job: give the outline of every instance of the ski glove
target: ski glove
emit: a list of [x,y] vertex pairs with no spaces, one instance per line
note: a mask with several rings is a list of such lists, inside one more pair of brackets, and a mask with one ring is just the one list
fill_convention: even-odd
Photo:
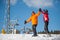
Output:
[[23,23],[26,24],[28,22],[26,21]]
[[42,12],[41,8],[39,8],[39,11]]

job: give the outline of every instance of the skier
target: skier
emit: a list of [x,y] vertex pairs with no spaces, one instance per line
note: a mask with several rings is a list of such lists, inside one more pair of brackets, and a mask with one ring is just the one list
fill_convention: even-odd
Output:
[[38,24],[38,17],[40,14],[41,8],[40,8],[37,14],[33,11],[32,12],[32,13],[31,17],[27,20],[26,20],[24,24],[25,24],[31,21],[32,23],[33,35],[33,36],[37,36],[36,28]]
[[48,34],[50,36],[48,28],[49,21],[48,10],[47,9],[43,11],[41,9],[41,11],[43,15],[44,23],[44,29],[47,35]]

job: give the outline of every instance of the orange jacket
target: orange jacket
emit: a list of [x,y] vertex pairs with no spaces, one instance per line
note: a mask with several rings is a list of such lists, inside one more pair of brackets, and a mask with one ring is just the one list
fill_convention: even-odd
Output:
[[38,13],[30,17],[27,21],[28,22],[30,22],[31,20],[32,24],[32,25],[37,24],[38,24],[38,16],[40,15],[40,11],[38,11]]

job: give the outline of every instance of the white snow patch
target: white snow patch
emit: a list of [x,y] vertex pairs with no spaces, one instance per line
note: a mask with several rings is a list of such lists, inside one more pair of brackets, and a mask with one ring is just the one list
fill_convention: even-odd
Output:
[[[60,34],[51,34],[51,37],[48,37],[47,38],[46,34],[40,34],[39,33],[37,37],[32,37],[32,34],[0,34],[0,40],[60,40]],[[43,37],[43,35],[45,35],[46,37]]]

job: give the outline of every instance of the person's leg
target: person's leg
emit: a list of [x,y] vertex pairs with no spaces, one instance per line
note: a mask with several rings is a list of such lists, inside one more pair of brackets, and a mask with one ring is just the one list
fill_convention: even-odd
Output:
[[45,21],[45,24],[44,29],[46,33],[49,33],[48,28],[48,22]]
[[46,22],[44,22],[44,30],[46,34]]
[[37,36],[36,27],[38,25],[33,25],[32,27],[34,36]]
[[49,33],[48,26],[49,22],[48,21],[46,26],[47,28],[47,33]]
[[49,34],[48,26],[49,22],[45,22],[45,24],[44,29],[48,37],[50,36],[51,38],[51,34]]

